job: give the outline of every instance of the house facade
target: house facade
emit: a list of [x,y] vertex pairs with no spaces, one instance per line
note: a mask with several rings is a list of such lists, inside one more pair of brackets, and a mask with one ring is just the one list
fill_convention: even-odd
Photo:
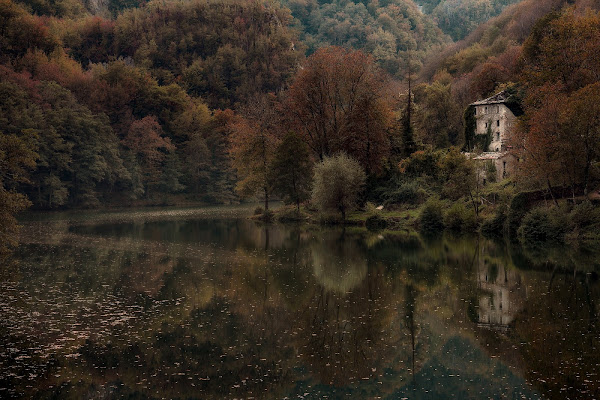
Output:
[[515,107],[510,105],[509,100],[511,95],[507,91],[503,91],[491,97],[469,104],[473,108],[476,121],[475,135],[491,135],[489,145],[485,152],[474,157],[474,160],[484,163],[492,163],[495,167],[497,180],[503,179],[512,173],[516,160],[510,151],[509,138],[517,120]]

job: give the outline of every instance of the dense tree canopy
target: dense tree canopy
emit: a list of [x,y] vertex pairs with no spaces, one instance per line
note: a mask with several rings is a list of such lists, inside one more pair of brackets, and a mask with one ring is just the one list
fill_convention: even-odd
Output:
[[312,151],[320,160],[342,150],[357,159],[368,172],[375,172],[381,169],[389,153],[389,130],[394,122],[392,112],[393,98],[390,93],[388,79],[370,57],[359,51],[349,51],[336,46],[319,50],[309,58],[297,75],[286,95],[284,106],[290,128],[300,134]]
[[576,16],[571,8],[561,13],[552,14],[538,23],[535,32],[525,44],[525,66],[523,78],[527,91],[525,116],[514,140],[514,144],[523,161],[520,165],[519,172],[523,182],[537,186],[546,186],[553,196],[553,186],[571,187],[572,196],[581,191],[587,194],[591,177],[598,177],[598,163],[600,155],[600,132],[598,128],[598,90],[600,86],[600,61],[597,44],[600,39],[600,14],[590,12],[582,16]]
[[500,13],[507,6],[518,2],[521,0],[421,0],[417,2],[422,3],[424,12],[431,15],[441,29],[455,40],[462,39],[481,24]]
[[320,0],[284,0],[283,4],[288,6],[296,20],[301,32],[301,38],[308,46],[310,54],[319,48],[333,45],[362,50],[372,55],[386,71],[392,74],[403,75],[400,66],[410,50],[416,59],[421,60],[428,51],[439,48],[449,41],[430,19],[421,13],[413,1],[409,0],[374,1],[342,0],[326,1]]

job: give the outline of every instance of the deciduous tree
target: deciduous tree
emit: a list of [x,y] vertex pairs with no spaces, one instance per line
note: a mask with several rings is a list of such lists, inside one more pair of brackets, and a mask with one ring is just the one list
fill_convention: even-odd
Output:
[[336,210],[340,212],[343,220],[345,222],[347,212],[356,206],[361,192],[365,184],[366,176],[363,168],[357,161],[344,153],[339,153],[331,157],[326,157],[315,166],[314,179],[312,194],[312,201],[322,210]]
[[252,196],[260,193],[264,196],[265,212],[269,208],[269,198],[273,188],[269,169],[277,143],[278,116],[273,105],[273,99],[269,96],[256,97],[242,110],[241,114],[234,117],[229,126],[231,132],[230,139],[230,152],[232,156],[233,167],[236,169],[238,177],[237,190],[240,195],[244,197]]
[[391,110],[392,100],[386,76],[374,63],[372,58],[358,51],[350,51],[337,47],[330,47],[319,50],[309,58],[297,76],[288,92],[284,107],[290,128],[299,133],[309,147],[320,160],[342,150],[357,159],[368,173],[379,171],[389,152],[388,132],[393,122]]
[[150,187],[158,184],[161,174],[161,165],[167,153],[173,151],[174,147],[168,138],[163,137],[162,133],[162,129],[155,117],[149,116],[133,122],[123,142],[124,145],[132,151],[141,167],[142,181],[145,187],[146,195],[148,195]]

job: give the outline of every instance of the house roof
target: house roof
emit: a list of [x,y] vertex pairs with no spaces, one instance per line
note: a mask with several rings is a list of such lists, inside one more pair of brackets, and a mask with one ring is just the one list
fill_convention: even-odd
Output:
[[477,101],[478,102],[471,103],[472,106],[482,105],[495,104],[506,103],[508,99],[511,95],[506,91],[502,91],[490,97],[489,98]]
[[503,104],[511,110],[516,117],[523,115],[523,110],[517,97],[508,92],[510,91],[504,90],[488,98],[471,103],[470,106],[476,106],[496,104]]
[[509,154],[506,152],[485,152],[471,158],[474,160],[495,160],[503,158],[507,156]]

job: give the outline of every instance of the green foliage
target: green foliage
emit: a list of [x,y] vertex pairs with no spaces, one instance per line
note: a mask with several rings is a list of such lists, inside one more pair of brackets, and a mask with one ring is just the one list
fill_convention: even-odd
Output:
[[444,216],[444,224],[446,228],[458,232],[472,232],[476,230],[478,224],[476,216],[474,212],[471,208],[467,208],[463,202],[458,201],[453,203]]
[[500,207],[492,218],[487,219],[482,223],[481,230],[485,235],[493,236],[494,235],[501,235],[504,231],[506,226],[507,218],[507,211],[506,207]]
[[570,220],[574,229],[574,233],[580,238],[586,239],[597,240],[600,238],[600,207],[591,203],[590,201],[585,201],[574,206],[569,215]]
[[421,204],[430,195],[423,187],[423,183],[416,179],[400,183],[397,187],[392,190],[388,191],[383,195],[385,199],[385,204],[409,204],[414,205]]
[[375,231],[385,229],[387,226],[387,220],[379,215],[375,214],[368,217],[365,223],[366,228],[372,231]]
[[306,220],[309,216],[295,207],[286,206],[278,209],[276,215],[277,220],[283,222],[298,222]]
[[339,153],[331,157],[325,157],[322,162],[316,164],[314,171],[314,180],[312,194],[312,202],[322,211],[335,210],[340,212],[343,220],[345,220],[346,212],[353,209],[357,204],[366,180],[366,176],[364,170],[358,162],[344,153]]
[[412,1],[402,0],[389,0],[384,2],[372,0],[361,1],[355,0],[312,1],[292,0],[284,0],[283,4],[289,7],[301,32],[301,38],[308,46],[309,55],[319,48],[332,45],[363,50],[373,55],[383,68],[392,74],[402,75],[402,69],[398,67],[405,64],[406,59],[411,58],[417,63],[422,61],[427,51],[446,43],[448,39],[442,33],[431,19],[421,13]]
[[235,0],[226,2],[214,0],[195,0],[183,2],[152,2],[143,8],[127,10],[117,18],[114,30],[115,40],[114,52],[108,56],[117,57],[131,57],[136,64],[149,69],[158,80],[165,83],[181,82],[190,95],[204,98],[211,108],[231,108],[237,103],[247,100],[256,92],[266,93],[276,91],[292,75],[301,54],[302,44],[296,40],[293,33],[288,27],[291,18],[287,10],[282,8],[276,2]]
[[34,167],[37,156],[34,150],[35,146],[33,145],[35,137],[30,132],[25,134],[20,137],[12,134],[7,134],[0,132],[0,257],[8,252],[10,248],[17,244],[18,232],[18,227],[15,215],[28,207],[30,203],[26,196],[16,191],[20,184],[28,182],[28,171]]
[[473,142],[473,149],[480,151],[485,152],[489,151],[489,147],[492,141],[493,135],[491,127],[493,121],[489,120],[488,122],[488,126],[487,130],[485,134],[474,135]]
[[461,40],[481,24],[500,13],[506,6],[516,3],[521,0],[435,0],[431,1],[423,0],[426,4],[424,11],[432,14],[433,18],[437,21],[440,28],[455,40]]
[[463,150],[468,152],[472,151],[475,147],[476,125],[477,122],[475,114],[475,107],[470,106],[465,109],[463,119],[464,117],[464,143]]
[[30,9],[33,14],[40,15],[49,15],[58,17],[69,18],[78,17],[86,12],[83,1],[79,0],[17,0],[14,2],[23,4],[26,8]]
[[429,85],[423,84],[418,86],[415,90],[415,102],[419,104],[416,114],[416,125],[418,128],[422,142],[431,145],[436,148],[445,148],[449,146],[458,144],[461,125],[460,116],[461,111],[456,102],[452,97],[452,89],[450,84],[446,84],[439,81],[436,81]]
[[442,183],[442,189],[441,193],[446,197],[455,200],[467,196],[473,199],[478,189],[478,185],[474,162],[468,158],[456,148],[452,148],[443,154],[440,160],[440,171],[439,178]]
[[439,162],[441,155],[440,153],[435,151],[428,147],[426,150],[417,151],[408,158],[405,159],[400,163],[399,168],[401,173],[407,176],[412,177],[426,176],[434,178],[438,176],[439,172]]
[[511,234],[516,233],[523,219],[534,203],[539,200],[543,199],[543,193],[539,192],[521,192],[514,196],[511,200],[508,212],[508,229]]
[[545,207],[540,207],[532,210],[525,215],[518,231],[519,235],[526,241],[531,241],[562,240],[566,232],[568,232],[571,226],[568,216],[564,211],[558,208],[554,208],[550,209]]
[[442,232],[444,228],[443,204],[439,199],[432,198],[426,202],[421,211],[418,221],[419,228],[423,233],[431,235],[432,234],[438,234]]
[[160,182],[160,188],[162,193],[176,193],[181,191],[186,188],[181,182],[182,174],[181,170],[182,170],[179,158],[176,152],[173,151],[168,153],[165,160]]
[[488,160],[485,164],[485,171],[486,181],[490,183],[495,183],[497,180],[497,170],[495,162],[492,160]]
[[295,133],[288,133],[276,149],[273,161],[271,162],[270,169],[271,181],[273,185],[273,192],[282,197],[287,204],[296,204],[298,211],[301,202],[308,200],[311,195],[311,189],[312,163],[310,159],[309,149],[305,142]]

